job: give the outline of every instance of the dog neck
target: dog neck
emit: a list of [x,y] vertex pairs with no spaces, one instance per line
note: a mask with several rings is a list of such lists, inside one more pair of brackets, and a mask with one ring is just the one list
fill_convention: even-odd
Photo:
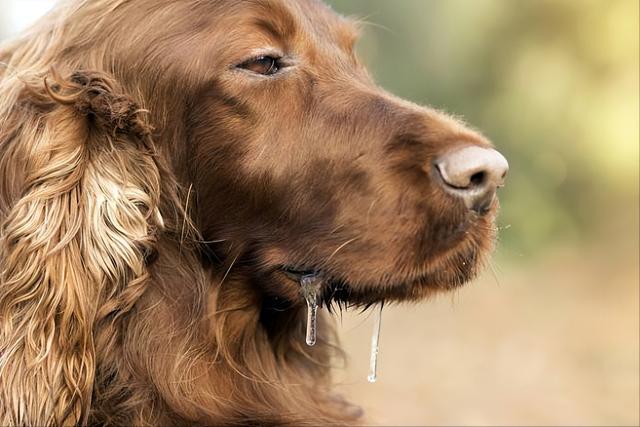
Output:
[[[158,258],[151,267],[151,282],[147,290],[124,322],[118,341],[98,342],[98,345],[111,345],[110,351],[97,351],[102,357],[98,362],[98,372],[92,416],[93,422],[108,424],[155,424],[190,423],[215,425],[228,424],[289,424],[293,425],[320,424],[351,424],[359,417],[359,410],[330,393],[330,360],[335,346],[321,338],[314,347],[306,346],[304,340],[304,309],[296,307],[285,311],[275,307],[260,294],[259,287],[241,274],[225,274],[202,264],[197,248],[184,249],[176,240],[160,239]],[[328,319],[320,315],[319,322],[323,331],[332,331]]]

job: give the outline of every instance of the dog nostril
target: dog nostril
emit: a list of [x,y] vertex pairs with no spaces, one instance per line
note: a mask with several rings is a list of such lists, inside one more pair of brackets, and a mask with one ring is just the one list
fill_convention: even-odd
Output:
[[477,186],[482,185],[485,179],[485,172],[480,171],[476,173],[471,176],[470,180],[470,184],[474,186]]

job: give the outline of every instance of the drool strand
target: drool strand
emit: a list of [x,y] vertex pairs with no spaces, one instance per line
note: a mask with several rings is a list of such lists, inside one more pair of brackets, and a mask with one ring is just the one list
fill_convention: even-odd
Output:
[[317,312],[323,280],[318,274],[306,274],[300,279],[301,293],[306,302],[307,306],[306,342],[307,346],[312,346],[316,343],[317,331]]
[[375,313],[374,324],[371,342],[370,367],[370,371],[368,376],[368,380],[371,384],[377,381],[377,368],[379,349],[379,341],[381,325],[381,316],[384,303],[382,302],[378,305],[378,309]]

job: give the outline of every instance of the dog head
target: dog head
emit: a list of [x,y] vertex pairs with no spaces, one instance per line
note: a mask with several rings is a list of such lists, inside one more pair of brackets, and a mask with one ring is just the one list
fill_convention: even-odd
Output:
[[[205,240],[219,242],[211,246],[219,259],[231,261],[257,277],[268,293],[299,300],[298,279],[303,274],[320,274],[328,278],[324,296],[354,303],[369,303],[381,300],[419,299],[437,289],[450,289],[471,279],[492,248],[497,201],[494,195],[508,168],[504,159],[483,136],[444,114],[394,97],[376,85],[353,51],[358,32],[356,24],[339,16],[318,1],[238,1],[232,13],[209,13],[200,26],[207,41],[198,57],[206,76],[191,98],[187,119],[184,162],[176,166],[187,174],[197,197],[196,220]],[[215,19],[225,15],[229,21]]]
[[319,0],[272,0],[131,2],[107,0],[85,5],[68,21],[80,26],[92,16],[102,16],[98,24],[79,32],[62,52],[59,62],[111,71],[135,99],[152,114],[159,152],[168,160],[180,182],[191,189],[192,217],[215,259],[253,276],[267,293],[299,301],[297,277],[311,271],[326,277],[325,297],[357,303],[421,298],[438,289],[449,289],[465,283],[475,275],[492,248],[497,201],[496,190],[502,184],[508,168],[506,161],[482,135],[443,113],[395,97],[376,85],[353,51],[359,32],[354,21],[339,16]]

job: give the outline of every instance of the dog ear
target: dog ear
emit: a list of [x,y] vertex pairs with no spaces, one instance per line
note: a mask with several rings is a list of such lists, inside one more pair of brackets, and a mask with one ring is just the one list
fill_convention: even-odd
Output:
[[[0,425],[87,425],[96,370],[96,335],[99,329],[114,325],[132,306],[145,289],[148,275],[147,264],[154,252],[156,235],[162,224],[158,206],[160,198],[160,173],[149,126],[144,114],[109,75],[93,72],[77,72],[64,79],[53,73],[52,78],[13,79],[14,92],[0,90],[0,142]],[[5,77],[2,90],[9,85]]]

